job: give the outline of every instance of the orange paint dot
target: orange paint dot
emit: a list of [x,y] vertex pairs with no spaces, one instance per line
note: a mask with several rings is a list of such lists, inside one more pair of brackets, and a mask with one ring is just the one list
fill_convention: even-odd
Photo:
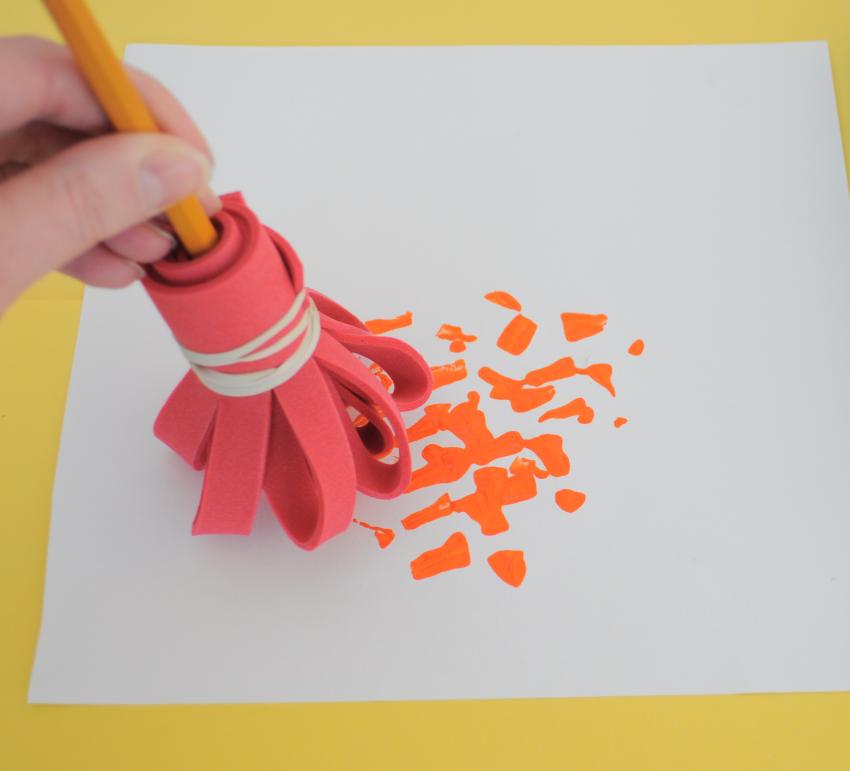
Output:
[[379,318],[368,320],[364,322],[366,327],[374,334],[382,334],[387,332],[405,327],[411,326],[413,322],[413,317],[412,312],[408,311],[396,317],[387,319]]
[[538,418],[538,422],[543,422],[552,419],[567,419],[574,416],[578,418],[578,422],[582,424],[589,424],[593,419],[595,415],[594,410],[588,406],[584,398],[579,397],[562,406],[551,409],[545,412]]
[[608,317],[604,314],[562,313],[561,318],[565,337],[568,341],[573,342],[601,333],[606,325]]
[[520,550],[503,550],[492,553],[488,558],[488,563],[498,577],[511,586],[518,587],[522,584],[526,574],[526,566],[524,556],[524,552]]
[[467,377],[466,363],[463,359],[459,359],[454,362],[443,365],[432,366],[433,386],[434,389],[459,381]]
[[471,562],[467,539],[460,531],[451,535],[442,546],[425,552],[412,561],[410,565],[412,577],[416,580],[425,579],[444,572],[469,566]]
[[644,352],[645,348],[645,342],[641,339],[637,339],[628,347],[628,353],[634,356],[640,356]]
[[613,424],[615,428],[619,428],[626,424],[628,422],[627,418],[623,417],[618,417],[614,420]]
[[517,315],[510,321],[501,334],[497,341],[497,346],[501,349],[513,355],[518,355],[522,353],[527,349],[533,338],[538,328],[537,324],[523,315]]
[[440,339],[450,341],[450,351],[455,352],[462,352],[466,350],[466,344],[478,340],[477,336],[464,333],[461,327],[449,324],[442,324],[436,335]]
[[357,519],[353,519],[353,522],[364,528],[373,531],[380,548],[385,549],[392,543],[395,538],[395,533],[392,529],[380,527],[363,522]]
[[526,388],[524,380],[516,380],[503,375],[488,367],[482,367],[478,373],[479,377],[491,386],[490,397],[499,400],[508,400],[514,412],[526,412],[534,409],[551,400],[556,394],[555,388],[550,385],[538,388]]
[[403,519],[401,523],[404,529],[410,530],[414,529],[443,517],[451,515],[454,511],[451,499],[448,494],[443,494],[434,503],[407,516]]
[[496,291],[484,295],[485,299],[493,303],[508,309],[513,310],[518,312],[522,310],[521,304],[509,293],[501,291]]
[[586,501],[586,494],[581,492],[576,491],[569,489],[563,489],[555,492],[555,500],[557,505],[564,511],[568,513],[573,513],[579,509]]

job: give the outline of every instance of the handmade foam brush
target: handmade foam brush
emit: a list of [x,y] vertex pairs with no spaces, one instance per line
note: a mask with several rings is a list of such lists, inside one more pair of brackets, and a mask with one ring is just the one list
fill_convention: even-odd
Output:
[[[431,372],[421,355],[401,340],[373,335],[357,317],[327,297],[305,287],[302,266],[293,248],[277,233],[261,224],[239,193],[222,197],[223,209],[215,218],[219,236],[215,247],[197,259],[179,261],[167,259],[151,265],[144,286],[178,342],[191,367],[163,407],[154,425],[155,434],[193,467],[206,470],[193,534],[249,534],[262,489],[292,541],[309,550],[346,528],[353,517],[356,490],[381,499],[397,496],[408,486],[411,470],[410,450],[400,412],[421,405],[431,393]],[[394,384],[391,394],[367,366],[373,362],[388,374]]]

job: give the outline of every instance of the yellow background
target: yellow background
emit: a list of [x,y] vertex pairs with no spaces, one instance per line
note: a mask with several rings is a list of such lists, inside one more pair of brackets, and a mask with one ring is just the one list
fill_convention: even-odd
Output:
[[[78,285],[54,275],[30,290],[0,323],[0,769],[86,771],[222,769],[598,769],[602,771],[729,771],[761,769],[850,770],[850,694],[417,703],[171,707],[67,707],[26,705],[26,689],[39,623],[52,481],[81,296]],[[91,0],[117,48],[129,42],[256,44],[494,44],[502,43],[617,44],[744,42],[828,39],[846,145],[850,136],[850,0],[475,0],[304,0],[300,3],[269,0]],[[5,0],[0,11],[0,34],[55,34],[37,0]]]

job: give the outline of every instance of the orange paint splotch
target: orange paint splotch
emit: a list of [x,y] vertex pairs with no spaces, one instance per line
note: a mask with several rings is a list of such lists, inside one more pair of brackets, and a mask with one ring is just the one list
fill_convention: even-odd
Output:
[[512,474],[517,474],[530,473],[538,479],[548,478],[549,474],[546,470],[539,467],[533,459],[526,458],[519,456],[514,459],[508,468]]
[[[460,513],[464,513],[477,523],[483,535],[494,535],[508,530],[510,526],[503,512],[509,479],[508,471],[499,467],[484,467],[476,470],[473,475],[476,488],[474,492],[454,501],[453,510]],[[532,497],[536,491],[533,476],[527,475],[535,488]]]
[[357,519],[353,519],[353,522],[364,528],[371,530],[374,534],[380,548],[385,549],[392,543],[395,538],[395,532],[390,528],[386,528],[373,525],[363,522]]
[[452,406],[446,403],[430,404],[424,408],[424,416],[407,428],[407,434],[409,442],[413,442],[432,436],[442,430],[442,426]]
[[394,389],[394,382],[387,372],[378,364],[376,362],[372,362],[367,369],[375,376],[388,392],[392,392]]
[[462,358],[455,361],[444,365],[431,366],[434,389],[459,381],[467,377],[466,362]]
[[563,447],[563,438],[553,434],[544,434],[524,440],[524,447],[532,452],[539,458],[545,469],[552,476],[559,477],[568,475],[570,470],[570,461]]
[[628,353],[633,356],[640,356],[644,352],[645,348],[645,342],[641,339],[637,339],[628,347]]
[[572,357],[564,357],[550,364],[538,369],[530,371],[520,383],[533,386],[540,386],[551,381],[565,379],[578,375],[584,375],[591,378],[595,382],[605,388],[612,396],[617,395],[613,383],[613,368],[610,364],[604,363],[591,364],[584,368],[577,367]]
[[568,513],[573,513],[579,509],[586,501],[586,494],[581,492],[569,489],[562,489],[555,492],[555,500],[557,505],[564,511]]
[[432,405],[432,409],[426,408],[426,415],[409,429],[409,434],[417,438],[432,435],[438,431],[451,432],[464,446],[425,445],[421,453],[425,465],[413,471],[407,492],[433,485],[454,482],[463,477],[473,465],[483,467],[499,458],[514,456],[526,448],[537,456],[548,474],[561,477],[569,472],[569,460],[563,448],[563,440],[558,435],[548,434],[526,438],[514,430],[495,437],[487,425],[486,417],[480,407],[480,395],[472,390],[466,401],[450,408],[446,405]]
[[616,396],[616,392],[612,380],[613,372],[613,368],[610,364],[604,363],[592,364],[585,368],[579,370],[579,374],[585,374],[608,391],[612,396]]
[[534,409],[550,401],[556,394],[555,388],[550,385],[534,388],[527,387],[524,381],[510,378],[488,367],[482,367],[478,373],[480,378],[491,386],[490,397],[497,400],[508,400],[514,412],[526,412]]
[[617,417],[613,422],[614,428],[619,428],[623,426],[628,423],[628,419],[624,417]]
[[454,511],[452,501],[448,494],[443,494],[433,503],[403,518],[401,523],[405,530],[410,530],[415,529],[423,525],[444,517],[451,515]]
[[519,313],[506,326],[497,340],[497,346],[504,351],[513,355],[520,355],[528,348],[538,328],[537,323]]
[[554,408],[545,412],[538,418],[538,422],[543,422],[552,419],[567,419],[571,417],[577,417],[579,423],[584,424],[588,424],[592,422],[595,415],[594,411],[586,402],[584,398],[579,397],[560,407]]
[[512,462],[509,470],[500,467],[488,466],[477,469],[473,475],[475,486],[474,491],[454,501],[445,493],[432,504],[405,517],[402,521],[403,528],[410,530],[454,513],[463,513],[478,524],[483,535],[493,535],[507,531],[510,525],[503,511],[505,506],[533,499],[537,494],[537,479],[548,478],[549,472],[537,466],[534,460],[518,457]]
[[447,571],[463,568],[469,566],[471,561],[467,539],[461,532],[455,532],[439,547],[425,552],[413,560],[410,564],[412,577],[416,580],[428,578]]
[[439,338],[450,342],[450,351],[455,352],[462,352],[466,350],[467,343],[471,343],[477,340],[477,336],[465,333],[460,326],[448,324],[442,324],[436,335]]
[[561,317],[565,338],[572,343],[600,333],[603,331],[608,319],[606,314],[562,313]]
[[365,321],[365,326],[374,334],[382,334],[394,330],[406,327],[411,326],[413,322],[413,315],[410,310],[396,317],[390,318],[378,318]]
[[522,310],[521,304],[509,293],[501,291],[495,291],[489,293],[484,296],[486,300],[505,308],[519,312]]
[[499,578],[509,585],[515,587],[519,587],[522,583],[526,575],[526,565],[524,557],[524,552],[521,550],[501,550],[495,552],[489,556],[487,560],[489,565]]

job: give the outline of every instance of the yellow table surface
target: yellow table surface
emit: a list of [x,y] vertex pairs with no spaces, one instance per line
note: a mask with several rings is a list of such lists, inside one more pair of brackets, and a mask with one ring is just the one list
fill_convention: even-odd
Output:
[[[850,770],[850,693],[712,697],[632,698],[302,705],[131,707],[27,706],[26,689],[38,631],[54,469],[81,298],[78,284],[53,275],[32,288],[0,321],[0,646],[0,769],[51,771],[234,769],[549,769],[657,771],[730,771],[763,769]],[[92,0],[92,6],[118,48],[130,42],[285,45],[446,44],[649,44],[829,40],[845,145],[850,137],[850,0],[445,0],[304,0],[300,3],[265,0]],[[5,0],[0,13],[0,34],[56,34],[37,0]]]

